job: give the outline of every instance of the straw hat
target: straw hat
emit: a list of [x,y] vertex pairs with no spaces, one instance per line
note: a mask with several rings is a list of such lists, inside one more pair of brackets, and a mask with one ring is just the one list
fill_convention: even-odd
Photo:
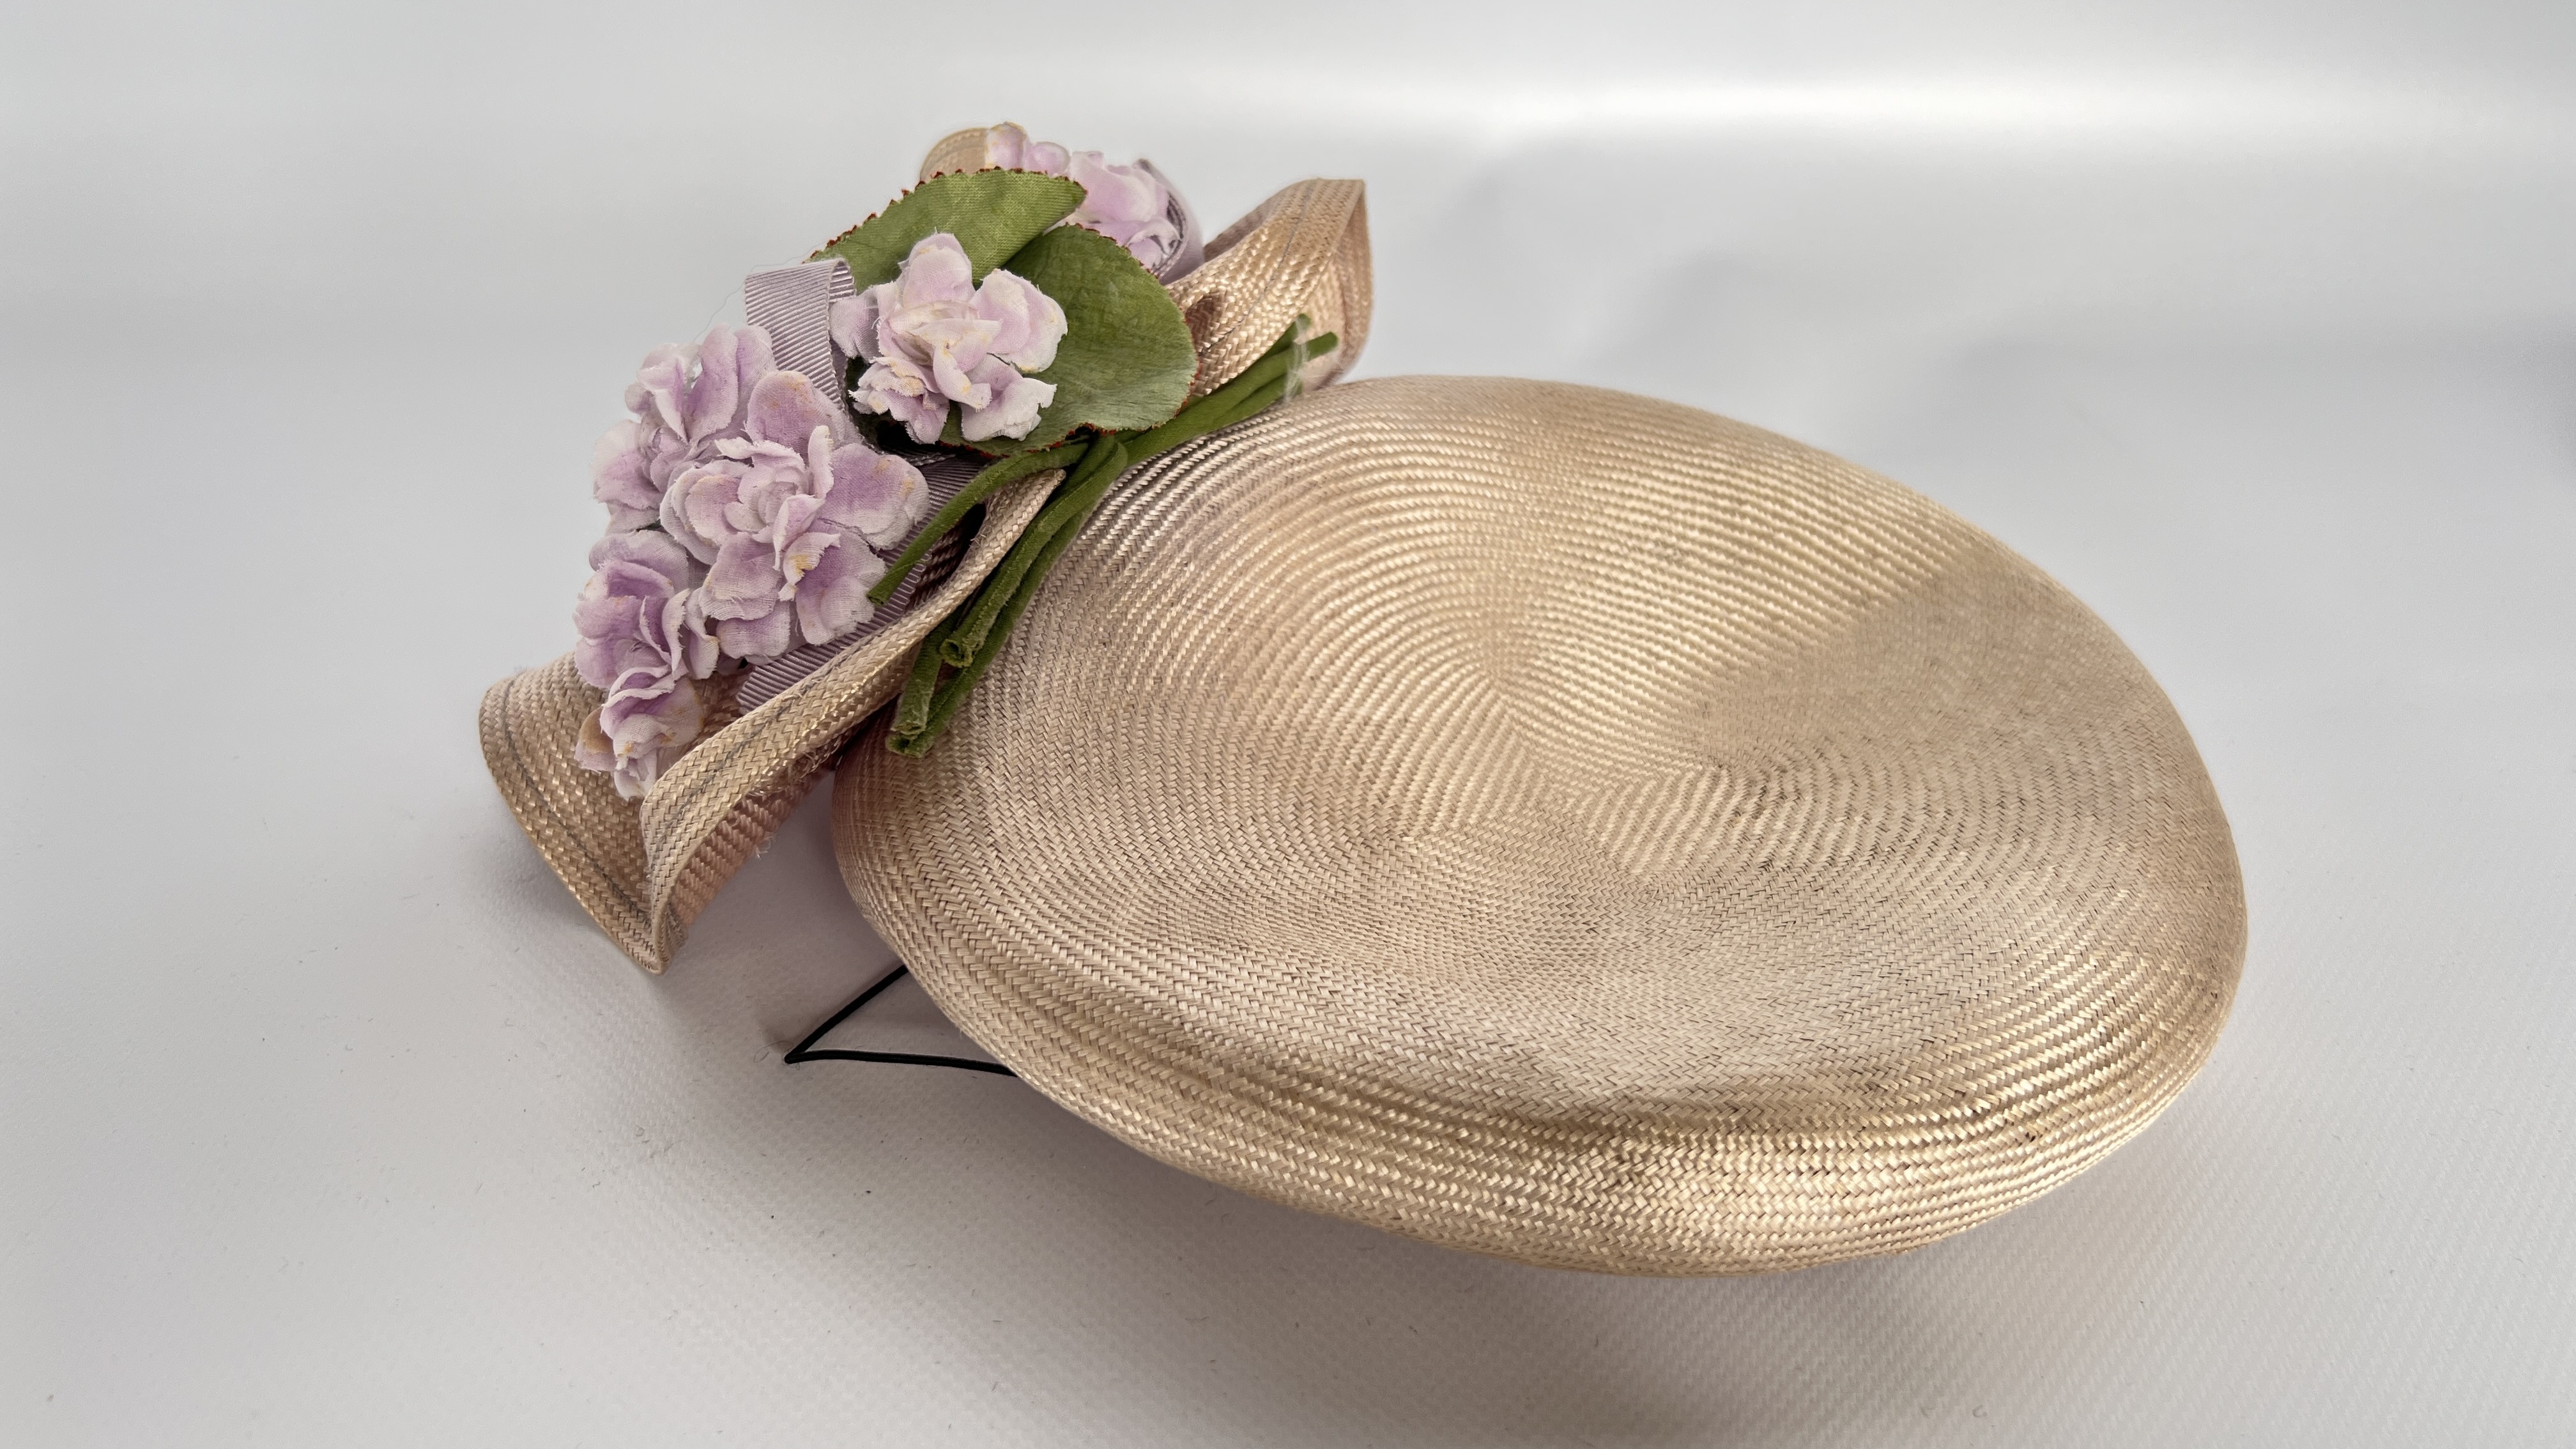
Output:
[[[564,757],[592,692],[561,663],[496,686],[483,711],[487,755],[521,822],[612,937],[657,969],[703,902],[837,755],[835,842],[855,899],[960,1028],[1045,1094],[1154,1157],[1247,1192],[1446,1245],[1541,1264],[1634,1274],[1750,1273],[1908,1249],[1985,1219],[2066,1180],[2144,1126],[2198,1070],[2227,1015],[2244,949],[2242,888],[2225,819],[2185,729],[2147,671],[2078,600],[1992,539],[1905,488],[1785,439],[1687,408],[1587,388],[1496,379],[1399,378],[1327,387],[1134,469],[1061,558],[1042,598],[927,757],[889,753],[882,714],[913,648],[1029,520],[1048,478],[996,498],[953,578],[895,626],[705,739],[633,809]],[[1204,351],[1304,310],[1355,340],[1367,326],[1366,239],[1356,183],[1307,183],[1213,243],[1191,319]]]
[[2027,562],[1916,494],[1796,443],[1686,408],[1561,384],[1407,377],[1337,386],[1140,471],[1062,560],[1045,601],[930,757],[897,758],[863,735],[838,772],[835,842],[856,899],[954,1021],[1046,1094],[1155,1157],[1251,1193],[1461,1248],[1568,1267],[1665,1275],[1757,1271],[1910,1248],[2000,1212],[2081,1170],[2146,1123],[2201,1065],[2228,1010],[2244,946],[2242,890],[2225,820],[2185,730],[2153,680],[2099,619]]

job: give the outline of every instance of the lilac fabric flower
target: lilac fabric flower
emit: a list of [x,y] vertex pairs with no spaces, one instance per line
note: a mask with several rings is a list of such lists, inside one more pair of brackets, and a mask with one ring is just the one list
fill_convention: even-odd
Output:
[[593,495],[608,507],[612,532],[646,527],[658,517],[663,492],[680,471],[711,456],[718,442],[743,435],[743,410],[756,381],[775,368],[772,341],[763,329],[716,326],[695,344],[662,346],[649,353],[624,398],[633,418],[610,429],[596,445],[593,466]]
[[1085,201],[1065,221],[1109,235],[1158,277],[1168,282],[1197,264],[1197,257],[1182,254],[1196,249],[1187,210],[1162,174],[1147,161],[1111,165],[1099,151],[1072,152],[1058,144],[1033,141],[1021,126],[1007,122],[985,130],[983,165],[1066,176],[1085,187]]
[[1182,230],[1172,219],[1172,194],[1166,183],[1148,163],[1121,165],[1107,164],[1099,151],[1073,153],[1066,174],[1085,188],[1085,201],[1067,220],[1103,233],[1124,247],[1149,270],[1158,274],[1183,246]]
[[873,615],[866,592],[886,571],[874,548],[892,548],[903,541],[927,513],[927,488],[917,469],[851,438],[848,425],[800,373],[781,370],[762,378],[752,391],[744,437],[720,442],[718,458],[685,470],[665,493],[660,521],[680,550],[709,568],[696,596],[724,653],[745,658],[775,656],[803,643],[828,644]]
[[829,317],[836,344],[870,363],[850,396],[858,409],[896,418],[916,442],[931,443],[941,435],[952,402],[963,408],[959,431],[967,441],[1026,436],[1055,394],[1055,386],[1023,375],[1050,367],[1067,326],[1063,308],[1028,281],[997,267],[975,286],[968,257],[954,235],[942,232],[925,237],[913,247],[896,279],[832,304]]
[[692,623],[688,594],[703,571],[678,542],[660,532],[636,531],[610,534],[593,545],[588,558],[594,571],[576,603],[574,618],[579,639],[574,658],[581,677],[596,688],[609,689],[634,669],[681,667],[695,677],[706,677],[717,664],[717,647],[699,619]]
[[[575,606],[575,665],[582,678],[608,695],[575,744],[576,763],[609,774],[621,797],[638,800],[704,727],[705,704],[696,682],[711,677],[728,656],[756,658],[838,638],[872,615],[865,591],[885,573],[875,550],[903,542],[928,512],[927,486],[916,468],[856,441],[848,421],[802,374],[774,368],[771,341],[762,330],[717,328],[693,346],[656,349],[626,396],[637,417],[602,439],[594,479],[594,494],[610,505],[612,531],[591,549],[592,575]],[[1030,325],[1005,309],[994,335]]]
[[658,532],[612,533],[594,545],[590,557],[594,572],[575,607],[577,670],[587,682],[608,692],[607,700],[585,725],[575,752],[579,765],[609,772],[622,798],[641,798],[667,762],[696,738],[703,722],[703,703],[693,681],[713,673],[720,654],[692,588],[699,567],[677,542]]
[[1039,172],[1050,175],[1065,175],[1070,159],[1068,149],[1058,144],[1033,141],[1022,127],[1008,122],[986,129],[984,140],[984,166]]
[[655,671],[639,667],[621,676],[600,708],[585,720],[575,745],[575,762],[583,768],[608,772],[621,799],[642,799],[664,768],[694,741],[704,724],[704,704],[696,682],[681,670]]

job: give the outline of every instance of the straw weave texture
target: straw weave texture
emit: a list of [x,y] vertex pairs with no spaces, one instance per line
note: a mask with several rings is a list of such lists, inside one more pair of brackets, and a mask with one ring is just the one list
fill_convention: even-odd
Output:
[[875,724],[840,766],[834,822],[843,871],[867,915],[963,1029],[1055,1100],[1161,1160],[1259,1195],[1456,1247],[1549,1265],[1625,1273],[1706,1274],[1777,1270],[1915,1247],[1999,1213],[2078,1172],[2149,1122],[2205,1060],[2230,1006],[2245,946],[2242,889],[2227,825],[2186,730],[2139,662],[2076,599],[1990,538],[1897,484],[1778,437],[1685,408],[1560,384],[1406,377],[1326,389],[1137,470],[1079,539],[940,747],[919,760],[888,754]]
[[1301,314],[1314,332],[1339,334],[1339,348],[1307,366],[1302,385],[1317,388],[1345,369],[1365,346],[1373,307],[1373,285],[1363,182],[1314,178],[1286,187],[1209,242],[1209,260],[1169,287],[1189,326],[1201,361],[1191,396],[1209,393],[1258,359]]
[[[480,737],[487,765],[507,805],[544,858],[602,929],[628,956],[650,965],[653,954],[646,862],[637,804],[620,798],[606,775],[577,767],[572,751],[585,719],[600,707],[605,693],[582,680],[569,653],[544,666],[513,675],[489,688],[479,710]],[[734,717],[731,681],[706,681],[698,685],[708,706],[703,728],[711,733]]]

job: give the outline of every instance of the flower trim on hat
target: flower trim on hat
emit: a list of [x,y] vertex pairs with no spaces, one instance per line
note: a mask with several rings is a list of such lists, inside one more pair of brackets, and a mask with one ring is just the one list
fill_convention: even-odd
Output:
[[[1294,393],[1305,362],[1335,346],[1332,336],[1305,338],[1303,319],[1251,368],[1192,402],[1198,351],[1167,286],[1200,260],[1189,210],[1149,162],[1113,166],[1097,152],[1071,152],[1006,123],[983,132],[982,168],[936,174],[813,254],[847,265],[856,295],[834,299],[818,319],[847,368],[833,397],[805,373],[777,365],[777,343],[764,327],[713,327],[695,343],[654,348],[624,395],[629,417],[603,436],[594,453],[592,492],[610,514],[574,612],[578,673],[607,696],[574,745],[579,766],[608,774],[620,797],[637,801],[703,731],[710,682],[754,662],[844,639],[876,616],[933,545],[1002,484],[1059,468],[1065,478],[982,587],[928,635],[897,707],[889,744],[907,755],[929,749],[1024,612],[1050,568],[1119,475],[1155,454],[1250,416]],[[927,449],[993,459],[928,521]]]
[[1025,375],[1051,366],[1068,325],[1062,306],[1026,280],[995,267],[978,286],[970,281],[971,263],[955,236],[941,231],[916,242],[896,279],[830,305],[829,326],[837,347],[869,364],[851,391],[851,402],[862,412],[885,415],[903,423],[914,443],[937,443],[947,423],[952,402],[961,408],[961,440],[1025,439],[1057,389]]

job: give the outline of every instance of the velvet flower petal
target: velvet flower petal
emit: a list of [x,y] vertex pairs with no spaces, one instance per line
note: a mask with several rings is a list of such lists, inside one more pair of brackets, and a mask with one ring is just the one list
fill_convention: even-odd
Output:
[[667,765],[695,741],[704,724],[704,705],[696,684],[688,677],[638,670],[623,678],[599,709],[585,721],[575,749],[575,762],[585,768],[608,772],[621,799],[641,800]]
[[990,395],[984,404],[966,406],[961,418],[960,435],[967,441],[979,441],[996,436],[1023,437],[1033,428],[1042,409],[1054,400],[1055,385],[1026,377],[998,359],[988,359],[977,372],[980,389]]
[[802,634],[808,643],[823,643],[839,637],[872,617],[874,607],[866,592],[885,576],[886,564],[876,554],[843,536],[837,546],[821,551],[805,569],[795,583],[794,611]]
[[658,515],[663,531],[702,564],[712,564],[725,539],[735,532],[727,523],[727,510],[738,502],[743,481],[750,470],[745,462],[720,458],[712,463],[695,465],[679,474],[664,493]]
[[646,527],[659,519],[665,491],[680,472],[714,457],[723,442],[743,435],[745,406],[757,381],[774,370],[773,344],[763,329],[714,327],[695,344],[662,346],[649,353],[624,398],[634,417],[609,429],[594,449],[593,496],[609,508],[612,531]]
[[[1036,421],[1036,408],[1024,404],[1037,394],[1016,392],[1024,368],[1032,372],[1051,364],[1066,327],[1062,307],[1032,284],[997,267],[976,287],[968,257],[953,234],[933,233],[914,245],[895,280],[870,288],[859,298],[835,303],[829,317],[836,342],[869,363],[851,394],[855,408],[897,419],[916,442],[935,443],[945,426],[952,403],[992,417],[978,437],[1025,436]],[[1023,402],[1011,407],[997,407],[997,388]]]
[[[927,487],[915,467],[847,438],[848,426],[829,411],[800,374],[774,373],[755,387],[748,437],[726,443],[724,460],[692,471],[673,485],[664,523],[685,553],[709,566],[696,595],[724,653],[746,658],[773,657],[797,645],[830,643],[872,615],[866,589],[884,575],[873,546],[891,547],[909,535],[926,511]],[[810,423],[795,447],[782,434]]]
[[575,653],[576,668],[585,681],[605,690],[634,667],[659,667],[675,658],[695,676],[711,672],[716,662],[702,629],[692,632],[682,618],[677,633],[665,637],[665,607],[686,594],[698,573],[694,559],[676,541],[659,533],[643,531],[607,535],[592,547],[590,561],[594,571],[576,603],[574,618],[579,639]]
[[1058,346],[1068,327],[1063,307],[1023,278],[998,267],[990,271],[972,299],[976,315],[994,324],[996,330],[986,345],[989,353],[1022,372],[1041,372],[1053,364]]
[[1033,141],[1022,127],[1008,122],[987,129],[984,138],[984,166],[1041,172],[1052,175],[1064,175],[1070,158],[1066,148],[1053,143]]
[[802,373],[777,369],[764,375],[750,390],[745,427],[749,439],[801,449],[816,428],[828,428],[837,436],[847,432],[847,425],[839,411],[829,404]]
[[927,484],[917,468],[903,460],[854,443],[835,448],[827,458],[829,482],[821,491],[821,516],[843,530],[856,532],[876,549],[892,551],[906,542],[928,514]]
[[844,356],[874,361],[878,355],[875,339],[878,288],[871,287],[856,297],[837,299],[830,303],[827,314],[829,330],[835,345]]
[[660,436],[651,424],[631,419],[610,428],[595,445],[592,470],[594,498],[609,508],[611,530],[642,528],[653,522],[659,507],[660,488],[653,478]]
[[903,359],[889,359],[873,363],[864,371],[852,393],[853,406],[889,417],[902,425],[915,443],[936,443],[944,427],[951,400],[937,390],[926,371]]
[[1157,173],[1142,164],[1110,164],[1097,151],[1073,153],[1066,174],[1085,189],[1085,202],[1067,219],[1070,224],[1088,227],[1111,237],[1150,270],[1157,270],[1181,246],[1181,232],[1171,219],[1171,192]]
[[695,682],[716,660],[694,595],[680,592],[641,612],[641,626],[626,662],[604,687],[608,697],[584,725],[575,750],[576,764],[608,772],[621,798],[641,799],[668,762],[695,740],[703,725],[704,704]]

